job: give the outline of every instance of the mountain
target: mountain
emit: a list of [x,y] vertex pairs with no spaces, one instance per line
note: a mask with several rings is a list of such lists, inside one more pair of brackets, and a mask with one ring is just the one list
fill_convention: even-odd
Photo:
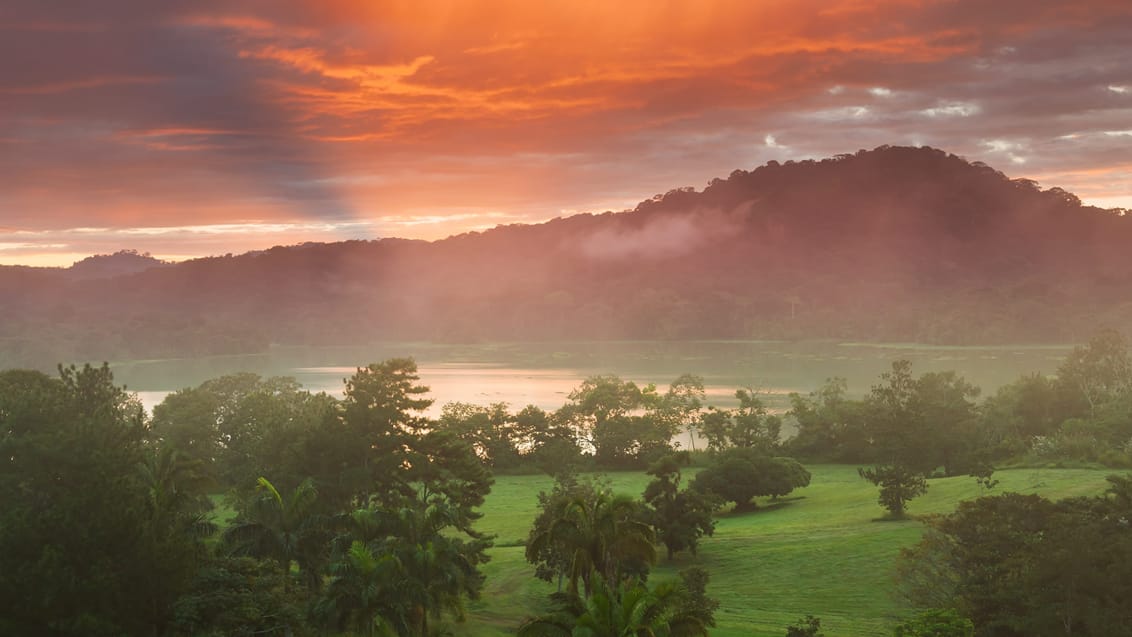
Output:
[[83,280],[105,278],[111,278],[144,271],[154,267],[169,265],[164,262],[153,257],[149,253],[140,254],[135,250],[121,250],[109,255],[94,255],[76,262],[67,269],[68,276],[75,280]]
[[583,214],[532,225],[512,225],[431,242],[391,239],[282,247],[246,255],[206,258],[79,283],[54,273],[0,270],[0,293],[8,300],[0,310],[0,363],[51,364],[58,360],[147,357],[261,351],[271,343],[318,344],[403,340],[462,342],[480,340],[802,338],[945,343],[1078,342],[1099,325],[1122,326],[1132,321],[1132,220],[1122,212],[1085,206],[1071,193],[1008,177],[985,165],[929,148],[882,147],[818,161],[772,163],[711,181],[705,189],[678,188],[621,213]]

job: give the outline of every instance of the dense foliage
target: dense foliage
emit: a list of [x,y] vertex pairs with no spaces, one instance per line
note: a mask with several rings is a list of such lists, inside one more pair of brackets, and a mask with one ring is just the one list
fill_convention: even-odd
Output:
[[[1088,461],[1132,465],[1132,366],[1123,336],[1107,330],[1072,352],[1053,378],[1027,375],[979,403],[977,388],[951,372],[914,375],[908,362],[898,360],[868,393],[858,399],[837,379],[807,396],[793,395],[789,413],[773,413],[752,389],[739,389],[734,409],[706,405],[702,378],[684,374],[663,391],[612,376],[589,377],[557,411],[449,403],[435,420],[425,414],[432,404],[411,359],[393,359],[356,369],[341,399],[305,391],[293,380],[236,373],[170,394],[149,419],[135,398],[114,384],[109,367],[60,368],[58,377],[15,369],[0,375],[0,634],[149,635],[308,634],[330,631],[422,637],[443,632],[485,588],[483,569],[492,541],[476,527],[496,470],[553,472],[556,484],[543,494],[524,549],[537,577],[558,584],[551,613],[524,623],[525,635],[580,630],[704,634],[718,605],[706,593],[707,571],[690,569],[677,581],[648,581],[659,544],[671,558],[712,536],[719,503],[735,502],[734,514],[809,484],[810,474],[793,456],[855,463],[880,489],[880,502],[896,518],[936,477],[969,474],[993,489],[992,464]],[[897,573],[901,588],[922,612],[897,626],[898,634],[1008,637],[1049,634],[1112,635],[1132,630],[1132,593],[1125,576],[1132,554],[1127,527],[1132,514],[1132,478],[1112,476],[1106,496],[1050,502],[1039,497],[1008,494],[962,502],[954,514],[937,518]],[[578,468],[645,469],[651,478],[640,495],[615,494],[604,481],[578,479]],[[220,528],[208,516],[220,491],[235,515]],[[706,448],[695,455],[676,448],[673,438],[682,433]],[[815,618],[790,629],[818,633]],[[684,481],[694,457],[696,477]]]
[[189,587],[201,549],[197,527],[199,502],[190,497],[177,497],[177,490],[195,483],[178,474],[182,466],[166,466],[167,471],[154,471],[156,462],[175,462],[171,457],[151,459],[145,444],[144,413],[139,403],[113,384],[108,367],[61,368],[58,379],[35,372],[9,371],[0,373],[0,516],[0,634],[88,636],[161,633],[172,620],[172,603]]
[[[1127,567],[1132,561],[1132,536],[1129,532],[1129,521],[1132,517],[1132,481],[1126,477],[1111,476],[1109,494],[1098,498],[1069,498],[1055,503],[1035,495],[1004,494],[961,503],[955,512],[934,521],[932,531],[919,546],[904,553],[903,579],[937,582],[931,599],[917,598],[912,601],[953,608],[972,620],[979,637],[1014,637],[1061,634],[1092,636],[1128,634],[1132,627],[1132,585],[1127,576]],[[912,586],[905,590],[923,592],[925,588]]]
[[[431,635],[430,623],[445,616],[460,619],[464,599],[477,597],[484,580],[479,570],[491,541],[473,528],[493,479],[472,445],[449,432],[432,429],[419,413],[430,405],[411,360],[395,359],[359,369],[347,383],[344,401],[301,391],[293,381],[237,374],[170,395],[148,423],[139,403],[114,384],[108,367],[62,368],[58,380],[36,372],[10,371],[0,375],[0,495],[4,504],[0,529],[0,633],[46,635],[117,635],[304,634],[320,624],[366,631],[379,624],[399,635]],[[216,541],[205,541],[216,529],[203,517],[212,504],[205,491],[230,487],[237,515]],[[377,575],[396,585],[371,595],[363,578]]]

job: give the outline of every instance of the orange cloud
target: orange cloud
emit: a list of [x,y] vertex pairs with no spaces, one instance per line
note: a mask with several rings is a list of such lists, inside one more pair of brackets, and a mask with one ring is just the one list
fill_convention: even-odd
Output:
[[622,207],[677,186],[694,184],[769,160],[823,156],[889,143],[930,144],[1056,185],[1074,186],[1082,196],[1118,197],[1132,173],[1122,155],[1127,139],[1108,135],[1132,122],[1132,93],[1125,92],[1129,9],[1118,0],[1043,1],[825,0],[658,2],[651,0],[553,2],[440,0],[433,2],[346,0],[202,0],[189,5],[132,0],[60,10],[35,0],[12,0],[0,29],[0,144],[19,152],[0,153],[0,207],[16,227],[180,227],[186,218],[201,223],[284,223],[386,220],[368,231],[423,235],[502,220],[539,220],[570,212]]

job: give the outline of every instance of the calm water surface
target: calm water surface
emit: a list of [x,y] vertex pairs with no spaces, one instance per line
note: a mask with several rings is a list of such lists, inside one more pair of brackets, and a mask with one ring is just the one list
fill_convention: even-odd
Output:
[[360,347],[274,348],[267,354],[119,363],[112,365],[116,380],[129,386],[150,410],[169,393],[229,373],[252,372],[265,376],[293,376],[309,390],[341,395],[345,380],[360,366],[394,357],[415,357],[423,384],[431,388],[434,416],[445,402],[506,403],[516,410],[530,403],[549,410],[559,408],[573,389],[591,374],[614,374],[642,385],[653,382],[662,390],[683,372],[704,376],[710,402],[722,406],[733,406],[736,387],[754,387],[774,409],[784,408],[790,392],[811,392],[832,377],[846,377],[851,394],[863,395],[898,358],[910,359],[914,373],[954,370],[988,393],[1026,373],[1053,373],[1072,347],[1062,346],[945,347],[818,342],[704,341],[698,342],[610,342],[455,345],[419,344],[386,344]]

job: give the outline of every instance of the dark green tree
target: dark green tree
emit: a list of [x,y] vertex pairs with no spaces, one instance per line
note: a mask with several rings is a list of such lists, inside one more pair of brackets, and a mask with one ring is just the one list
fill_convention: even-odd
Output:
[[1132,584],[1126,576],[1127,565],[1132,563],[1132,539],[1128,533],[1128,509],[1123,499],[1120,479],[1116,479],[1105,498],[1073,498],[1054,503],[1034,495],[1007,494],[961,502],[954,513],[932,522],[942,537],[922,545],[902,559],[922,559],[931,552],[930,562],[948,574],[941,581],[953,582],[953,595],[948,606],[974,621],[976,635],[1002,637],[1054,634],[1090,636],[1126,634],[1132,626]]
[[714,621],[709,617],[705,618],[701,607],[690,601],[692,596],[683,583],[667,581],[650,588],[645,583],[629,580],[612,586],[600,577],[594,577],[594,589],[585,598],[573,594],[557,594],[552,598],[557,608],[552,614],[527,620],[518,630],[519,637],[569,637],[581,635],[592,637],[618,637],[656,635],[678,635],[690,637],[706,637]]
[[573,471],[584,461],[579,444],[569,423],[564,421],[559,413],[549,414],[538,406],[529,405],[517,414],[515,419],[520,431],[529,432],[530,448],[524,455],[524,461],[529,462],[548,475],[555,476]]
[[592,591],[595,577],[603,579],[611,586],[616,586],[622,579],[644,576],[656,559],[654,531],[645,520],[643,505],[629,496],[615,495],[606,488],[591,484],[566,484],[550,494],[540,494],[541,510],[530,532],[526,549],[526,560],[536,566],[536,576],[551,581],[555,576],[567,579],[569,592],[577,594],[579,582],[583,585],[585,597]]
[[882,383],[873,387],[865,401],[866,431],[871,440],[876,467],[858,470],[861,476],[881,488],[880,503],[896,518],[903,517],[907,502],[927,491],[926,478],[940,467],[949,475],[962,471],[986,472],[985,462],[979,452],[976,432],[977,416],[973,400],[979,390],[951,372],[925,374],[917,379],[912,376],[910,363],[904,359],[893,363],[892,370],[881,375]]
[[675,423],[671,419],[656,416],[656,409],[660,403],[655,387],[650,385],[642,389],[631,381],[625,381],[615,376],[591,376],[569,395],[569,402],[555,413],[556,419],[571,429],[582,448],[593,453],[597,465],[619,468],[646,467],[648,462],[671,450],[671,439],[677,432]]
[[260,477],[259,481],[260,489],[256,495],[240,504],[240,511],[234,523],[224,531],[223,539],[229,554],[235,556],[248,556],[275,561],[287,587],[292,564],[297,564],[309,587],[317,591],[328,555],[328,543],[332,536],[329,520],[319,510],[317,503],[318,495],[313,481],[307,479],[284,497],[268,479]]
[[430,505],[444,505],[452,514],[451,522],[454,529],[474,538],[482,537],[473,528],[473,523],[483,515],[477,510],[484,502],[494,481],[490,471],[477,455],[473,446],[450,431],[442,429],[420,434],[408,441],[408,447],[405,451],[406,464],[403,468],[404,480],[414,491],[409,500]]
[[1013,382],[998,389],[995,394],[987,397],[980,407],[981,430],[985,433],[987,442],[997,457],[1008,457],[1022,454],[1028,450],[1036,437],[1055,436],[1061,424],[1067,419],[1083,415],[1075,405],[1079,402],[1074,389],[1046,376],[1034,374],[1023,376]]
[[0,533],[0,634],[101,636],[160,633],[172,618],[169,600],[188,588],[192,570],[186,567],[199,542],[181,525],[183,508],[165,492],[154,494],[149,487],[165,488],[144,478],[141,467],[146,455],[144,413],[138,401],[114,384],[109,367],[61,367],[57,380],[35,371],[0,371]]
[[337,542],[341,546],[331,566],[331,579],[315,608],[315,615],[339,629],[352,628],[364,634],[394,634],[409,637],[424,637],[430,634],[430,626],[448,612],[458,620],[463,620],[463,599],[478,597],[485,578],[477,568],[488,559],[485,552],[491,543],[484,539],[465,539],[449,531],[458,525],[460,512],[445,503],[426,504],[419,501],[406,501],[400,509],[361,509],[349,516],[344,533]]
[[521,462],[520,446],[529,446],[530,442],[527,432],[521,430],[514,415],[509,414],[506,403],[497,403],[486,407],[464,403],[449,403],[444,405],[437,427],[450,431],[471,445],[479,457],[495,471],[514,468]]
[[694,555],[701,536],[712,536],[715,526],[713,514],[718,507],[717,501],[705,492],[688,489],[680,490],[681,468],[690,465],[690,455],[685,451],[667,455],[651,465],[647,473],[655,477],[646,487],[642,498],[650,508],[648,517],[657,537],[665,545],[669,561],[677,551],[688,550]]
[[338,459],[340,469],[338,481],[352,492],[355,506],[365,506],[369,504],[397,506],[400,499],[411,496],[415,490],[403,469],[408,460],[407,455],[414,439],[424,434],[428,427],[428,420],[423,413],[434,401],[425,397],[429,388],[418,384],[417,364],[411,359],[397,358],[359,368],[346,382],[345,398],[342,404],[342,428],[337,449],[346,455]]
[[246,495],[255,490],[257,477],[268,474],[278,476],[277,487],[285,489],[294,488],[302,478],[308,476],[305,444],[314,429],[333,414],[335,401],[324,394],[315,395],[303,390],[292,377],[263,378],[253,373],[239,373],[208,380],[197,387],[183,389],[169,395],[155,407],[150,433],[161,445],[175,447],[183,457],[197,461],[225,487],[234,488]]
[[215,556],[204,561],[196,572],[191,587],[174,604],[169,634],[179,637],[226,637],[234,635],[285,635],[289,633],[297,637],[314,634],[307,629],[305,592],[294,589],[286,590],[284,583],[287,578],[281,574],[275,564],[247,557],[235,558]]
[[808,485],[811,477],[809,472],[792,458],[769,456],[755,448],[737,447],[720,452],[710,465],[698,473],[691,485],[691,489],[712,494],[725,502],[734,502],[736,510],[741,511],[756,508],[753,498],[767,496],[776,497],[785,496],[794,490]]
[[826,461],[858,463],[872,461],[874,457],[868,443],[869,436],[865,430],[864,403],[847,397],[848,387],[844,378],[835,378],[827,381],[825,385],[805,396],[796,393],[790,394],[791,406],[789,417],[793,419],[796,430],[795,436],[788,441],[788,450],[797,457]]
[[806,617],[800,619],[792,625],[787,627],[786,637],[823,637],[820,618],[808,614]]
[[756,390],[749,388],[736,390],[735,395],[739,402],[739,406],[732,410],[710,410],[704,414],[700,427],[710,449],[718,451],[734,447],[751,448],[756,449],[765,454],[773,454],[779,447],[782,422],[780,416],[769,413],[764,402],[760,399]]
[[880,488],[878,503],[888,511],[891,518],[896,519],[902,519],[905,515],[908,502],[927,491],[927,482],[923,475],[912,471],[901,465],[895,464],[858,469],[859,475]]

